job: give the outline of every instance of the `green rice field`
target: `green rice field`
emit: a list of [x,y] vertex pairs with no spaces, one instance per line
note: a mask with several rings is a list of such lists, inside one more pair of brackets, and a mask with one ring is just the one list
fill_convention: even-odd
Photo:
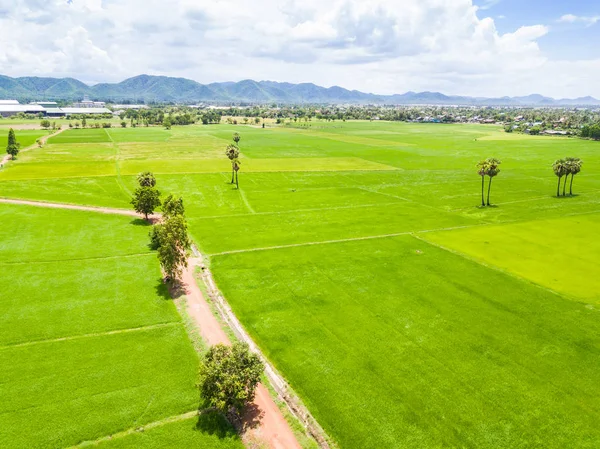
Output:
[[[600,245],[596,237],[600,224],[600,143],[587,140],[506,134],[496,126],[314,121],[309,128],[217,125],[159,128],[67,130],[0,170],[0,197],[127,208],[138,171],[154,171],[161,193],[183,195],[192,237],[206,257],[218,285],[243,325],[339,448],[600,448]],[[0,278],[0,372],[4,411],[0,409],[0,447],[65,447],[192,411],[198,400],[194,384],[198,362],[175,308],[160,287],[159,269],[146,244],[148,228],[131,218],[0,204]],[[102,447],[210,447],[238,447],[241,443],[223,423],[202,423],[188,418],[98,444]],[[552,161],[565,156],[581,157],[585,164],[574,182],[574,197],[557,198]],[[475,165],[480,159],[493,156],[503,161],[491,190],[493,207],[479,207],[481,183]],[[240,190],[231,185],[231,167],[223,152],[234,131],[241,134]]]

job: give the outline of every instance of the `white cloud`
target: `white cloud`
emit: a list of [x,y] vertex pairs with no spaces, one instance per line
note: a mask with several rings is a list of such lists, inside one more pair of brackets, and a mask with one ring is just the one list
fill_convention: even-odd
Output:
[[[499,33],[493,18],[485,16],[485,11],[470,0],[403,0],[400,7],[397,0],[262,0],[180,0],[176,2],[153,0],[73,0],[71,4],[64,0],[0,0],[0,72],[13,76],[32,75],[73,76],[87,82],[114,81],[142,73],[189,77],[204,83],[249,78],[334,85],[380,93],[399,93],[409,90],[437,90],[452,94],[485,95],[512,95],[536,92],[557,96],[600,95],[593,77],[600,65],[597,61],[561,62],[548,59],[537,44],[550,30],[544,25],[525,26],[508,33]],[[491,7],[494,1],[487,1],[482,8]],[[587,22],[574,16],[573,21]]]
[[600,21],[600,16],[578,16],[571,14],[566,14],[559,18],[558,21],[560,23],[578,23],[576,22],[582,23],[588,26],[591,26],[595,24]]

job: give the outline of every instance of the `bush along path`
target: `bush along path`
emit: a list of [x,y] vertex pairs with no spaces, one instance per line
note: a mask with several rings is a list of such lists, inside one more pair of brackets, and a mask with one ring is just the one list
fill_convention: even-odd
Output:
[[[253,406],[249,407],[249,412],[243,417],[244,421],[243,426],[245,430],[243,438],[250,443],[258,441],[273,449],[302,449],[289,425],[264,385],[260,384],[257,389]],[[182,277],[182,284],[187,300],[188,313],[198,328],[201,335],[208,345],[223,344],[230,344],[230,340],[213,314],[194,278],[195,267],[201,266],[201,258],[191,257]],[[140,217],[136,212],[124,209],[104,208],[57,203],[51,203],[0,198],[0,203],[17,204],[53,208],[59,208]],[[162,218],[157,216],[152,219],[158,221]]]

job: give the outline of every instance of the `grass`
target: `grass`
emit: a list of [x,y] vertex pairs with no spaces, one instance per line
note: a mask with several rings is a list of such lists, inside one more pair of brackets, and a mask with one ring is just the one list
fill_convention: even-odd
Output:
[[301,394],[320,423],[346,448],[385,447],[566,447],[578,440],[578,447],[593,447],[600,438],[600,433],[593,423],[598,419],[600,392],[594,373],[600,368],[600,347],[596,338],[600,331],[599,311],[561,297],[408,236],[219,256],[210,260],[217,281],[238,316],[281,372],[285,373],[292,387]]
[[[147,227],[140,221],[125,217],[95,213],[1,204],[0,218],[5,225],[0,228],[0,374],[2,380],[2,403],[0,407],[0,448],[67,447],[101,438],[195,410],[198,406],[198,393],[195,386],[199,362],[180,317],[163,284],[156,259],[147,246]],[[239,442],[225,423],[213,421],[187,435],[182,428],[173,427],[172,447],[188,447],[191,441],[203,442],[207,447],[239,447]]]
[[[47,134],[47,131],[35,130],[31,130],[15,130],[15,134],[17,142],[21,144],[21,148],[25,148],[34,144],[37,139]],[[8,142],[8,130],[4,130],[0,129],[0,151],[1,149],[4,157],[5,152]],[[0,125],[4,122],[0,120]]]
[[[161,193],[183,195],[192,235],[209,260],[219,285],[241,321],[339,447],[595,448],[600,444],[598,371],[600,356],[596,225],[600,207],[600,165],[597,142],[574,139],[506,135],[496,126],[314,121],[306,128],[288,126],[264,129],[231,125],[65,131],[43,148],[30,151],[0,172],[0,196],[127,208],[138,171],[155,170]],[[138,334],[176,332],[180,325],[168,315],[158,287],[158,273],[146,245],[147,228],[127,218],[80,212],[75,223],[70,212],[18,207],[0,206],[0,242],[0,267],[19,265],[30,281],[10,286],[11,274],[3,274],[4,345],[73,336],[79,338],[51,344],[80,344],[84,335],[142,326],[145,330],[103,336],[132,339]],[[223,426],[213,435],[196,431],[193,419],[128,434],[100,446],[173,446],[238,444]],[[556,179],[550,167],[555,158],[576,155],[584,160],[583,172],[575,178],[575,197],[555,199]],[[475,162],[491,155],[504,161],[492,189],[493,207],[481,208]],[[230,184],[230,164],[222,153],[233,132],[239,132],[242,164],[239,191]],[[101,424],[85,438],[91,440],[109,434],[108,425]],[[136,427],[127,416],[112,427],[122,431]],[[99,308],[69,298],[94,296]],[[129,273],[122,283],[113,275],[117,270]],[[100,312],[108,306],[116,310],[110,318]],[[52,293],[38,293],[45,284]],[[39,344],[19,347],[33,351]],[[81,272],[86,282],[72,278]],[[212,441],[220,431],[225,438]]]

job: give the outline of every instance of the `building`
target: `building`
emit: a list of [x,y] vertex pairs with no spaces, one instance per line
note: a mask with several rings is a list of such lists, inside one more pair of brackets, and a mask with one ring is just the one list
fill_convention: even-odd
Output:
[[97,106],[81,107],[69,107],[59,108],[56,102],[44,101],[23,105],[15,100],[0,100],[0,116],[8,117],[16,115],[20,113],[37,115],[41,114],[48,117],[67,117],[71,115],[91,115],[112,114],[111,110],[107,109],[102,102],[89,102]]
[[88,96],[84,96],[84,98],[81,102],[75,103],[71,106],[74,108],[105,108],[106,105],[105,102],[91,101]]
[[18,101],[14,100],[0,100],[0,116],[9,117],[20,113],[29,114],[41,114],[45,115],[45,108],[39,105],[35,104],[21,105]]

